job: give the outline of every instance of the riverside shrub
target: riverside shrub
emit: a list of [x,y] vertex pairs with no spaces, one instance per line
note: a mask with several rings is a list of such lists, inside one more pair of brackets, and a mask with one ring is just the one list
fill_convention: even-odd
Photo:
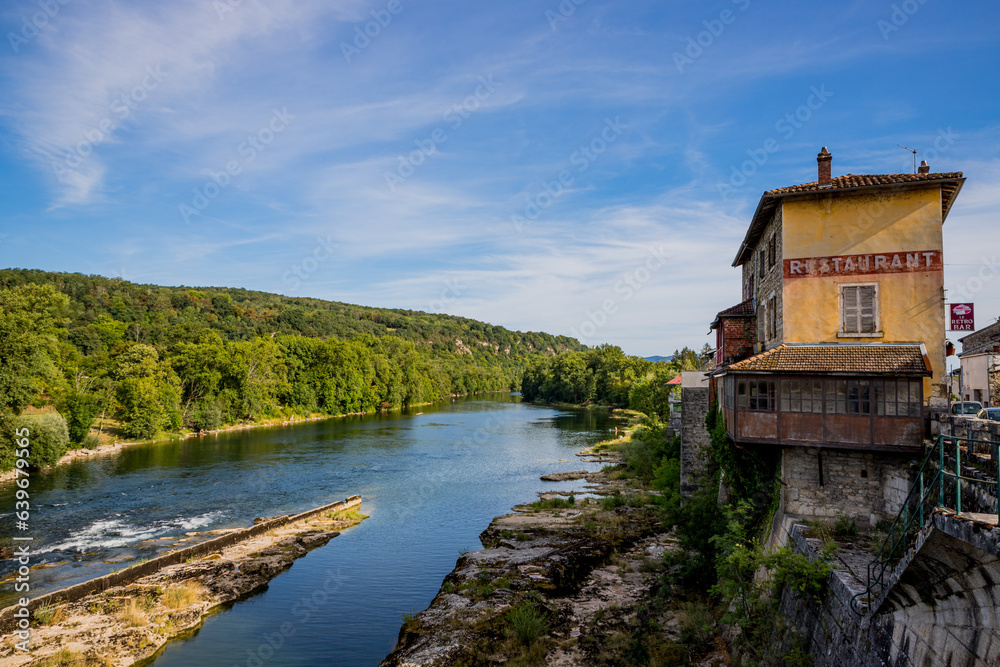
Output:
[[59,413],[53,412],[46,413],[22,415],[15,420],[16,428],[27,428],[29,432],[28,438],[30,443],[28,461],[32,467],[41,467],[53,465],[66,453],[69,443],[69,434],[66,420]]

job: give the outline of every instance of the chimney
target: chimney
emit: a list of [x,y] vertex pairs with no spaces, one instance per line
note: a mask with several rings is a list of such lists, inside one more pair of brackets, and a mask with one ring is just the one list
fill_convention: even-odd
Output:
[[928,163],[926,160],[922,160],[918,169],[918,174],[930,174],[930,168]]
[[819,154],[817,155],[818,171],[818,182],[820,185],[829,184],[831,180],[831,168],[832,154],[828,151],[827,147],[823,147]]

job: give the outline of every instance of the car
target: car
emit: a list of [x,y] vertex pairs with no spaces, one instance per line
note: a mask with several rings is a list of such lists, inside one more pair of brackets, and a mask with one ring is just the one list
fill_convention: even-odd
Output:
[[976,416],[979,419],[1000,422],[1000,407],[993,407],[991,408],[984,408],[979,411]]
[[980,401],[959,401],[951,403],[950,410],[950,414],[967,415],[974,415],[984,408]]

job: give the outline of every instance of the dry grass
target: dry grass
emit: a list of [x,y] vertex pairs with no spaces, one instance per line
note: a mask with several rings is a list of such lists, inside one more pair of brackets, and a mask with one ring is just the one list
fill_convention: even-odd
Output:
[[63,649],[52,655],[43,659],[39,662],[35,663],[35,667],[113,667],[114,661],[108,657],[96,657],[74,652],[67,649]]
[[202,586],[194,582],[189,581],[178,584],[167,589],[164,594],[162,599],[164,604],[167,608],[175,610],[195,604],[201,600],[205,592]]
[[59,623],[65,619],[65,609],[61,607],[56,607],[47,605],[43,605],[34,611],[33,616],[36,622],[40,625],[54,625]]
[[124,623],[130,627],[135,627],[142,626],[148,623],[146,615],[142,608],[141,602],[131,597],[125,604],[115,615],[120,622]]

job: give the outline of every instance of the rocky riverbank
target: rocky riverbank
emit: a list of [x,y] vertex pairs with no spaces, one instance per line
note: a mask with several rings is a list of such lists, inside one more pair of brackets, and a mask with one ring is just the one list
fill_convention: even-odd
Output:
[[[380,667],[531,665],[582,666],[630,664],[621,661],[636,633],[662,632],[655,661],[634,664],[684,664],[692,652],[681,643],[682,613],[665,602],[663,591],[663,552],[676,548],[672,536],[663,529],[651,496],[606,473],[589,473],[586,478],[595,497],[562,499],[545,493],[539,502],[514,508],[514,513],[495,518],[480,537],[485,549],[462,555],[427,610],[405,618],[396,647]],[[701,664],[726,664],[724,650]]]
[[126,667],[149,658],[171,639],[195,629],[217,608],[265,588],[270,580],[290,567],[296,559],[325,544],[345,529],[367,519],[355,506],[344,511],[315,514],[283,525],[200,558],[169,566],[124,586],[119,586],[69,602],[36,608],[27,652],[15,646],[23,639],[16,634],[7,634],[0,645],[0,666],[57,665]]

